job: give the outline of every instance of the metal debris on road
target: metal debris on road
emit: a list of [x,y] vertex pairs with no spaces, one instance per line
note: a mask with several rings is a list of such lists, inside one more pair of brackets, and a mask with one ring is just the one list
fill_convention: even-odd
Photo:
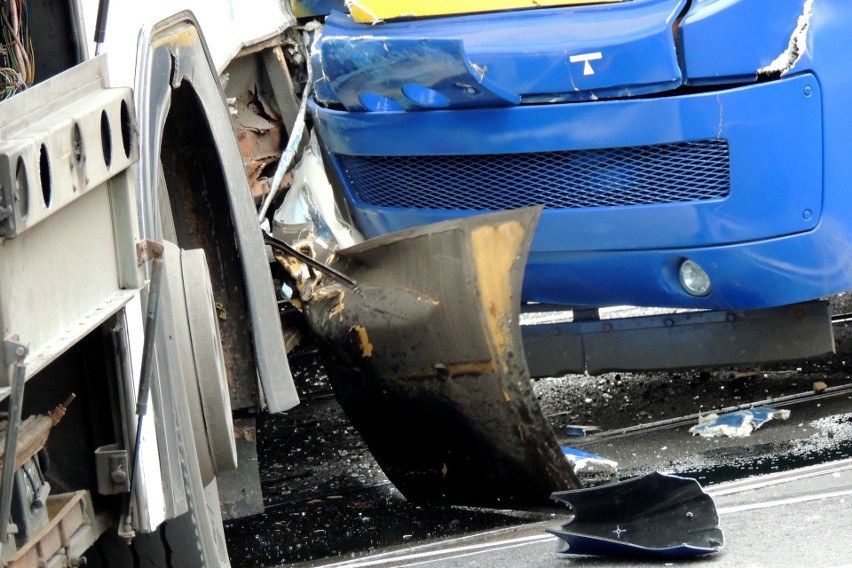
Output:
[[587,425],[565,425],[565,431],[566,435],[573,437],[583,437],[593,433],[601,432],[601,428],[597,426]]
[[571,464],[576,474],[605,474],[610,476],[615,475],[618,467],[618,463],[600,456],[572,448],[564,446],[562,448],[563,453]]
[[747,409],[720,415],[713,413],[700,417],[698,424],[690,428],[690,433],[704,437],[746,437],[772,419],[787,420],[790,415],[790,411],[785,409],[777,409],[765,407]]
[[696,480],[653,472],[624,482],[577,490],[553,493],[550,498],[568,505],[573,511],[573,517],[559,529],[547,529],[561,539],[557,550],[558,554],[628,557],[693,557],[717,552],[722,548],[724,540],[713,498],[706,494]]

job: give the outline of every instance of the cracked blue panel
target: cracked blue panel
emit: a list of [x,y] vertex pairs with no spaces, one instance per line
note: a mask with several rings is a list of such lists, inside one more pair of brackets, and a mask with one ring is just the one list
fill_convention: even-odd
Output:
[[518,104],[520,97],[497,86],[471,65],[466,54],[462,40],[434,39],[399,39],[327,37],[321,44],[323,71],[328,87],[349,111],[415,110],[435,108],[508,106]]
[[[351,101],[345,106],[354,110],[365,110],[363,103],[355,104],[364,92],[380,94],[399,103],[399,89],[413,75],[422,77],[422,85],[438,92],[449,99],[448,107],[474,105],[476,100],[458,96],[438,85],[469,84],[470,78],[457,79],[459,66],[474,69],[487,90],[508,99],[509,94],[536,102],[556,100],[586,100],[660,92],[678,87],[682,80],[673,30],[673,26],[687,0],[634,0],[615,4],[552,8],[389,22],[373,26],[353,23],[347,16],[336,13],[330,16],[314,54],[316,76],[321,83],[317,97],[322,102]],[[494,105],[494,98],[482,95],[482,106]],[[452,63],[446,58],[451,54],[455,57]]]
[[[743,0],[694,0],[688,12],[679,25],[684,66],[685,83],[690,84],[706,84],[730,82],[736,80],[756,80],[759,70],[768,66],[787,50],[806,8],[807,0],[775,0],[765,1]],[[818,0],[814,9],[820,8]]]

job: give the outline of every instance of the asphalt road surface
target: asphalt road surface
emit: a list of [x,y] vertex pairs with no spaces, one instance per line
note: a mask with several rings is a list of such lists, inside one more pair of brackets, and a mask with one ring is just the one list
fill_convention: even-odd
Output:
[[323,565],[338,568],[408,566],[481,567],[510,566],[549,567],[553,568],[610,566],[627,567],[687,565],[718,568],[741,567],[799,567],[820,568],[852,566],[852,540],[849,527],[852,517],[852,459],[839,462],[710,486],[707,491],[715,500],[726,542],[720,553],[691,560],[632,561],[588,556],[564,556],[555,552],[557,539],[543,531],[559,523],[548,521],[490,531],[402,549],[390,550],[350,560],[329,561]]
[[[537,380],[533,386],[544,411],[562,443],[616,461],[620,480],[654,470],[696,478],[716,500],[727,543],[721,553],[687,563],[727,566],[852,566],[852,463],[852,383],[846,359],[852,355],[848,323],[835,324],[839,353],[829,359],[756,369],[710,369],[650,374],[610,374],[598,377],[576,376]],[[258,426],[259,454],[266,511],[261,515],[226,523],[226,534],[233,567],[267,567],[293,564],[355,566],[439,565],[444,566],[662,566],[668,563],[638,564],[591,557],[562,557],[555,554],[556,539],[543,530],[557,527],[568,519],[558,511],[511,511],[465,507],[417,506],[408,502],[390,485],[335,401],[313,352],[306,348],[295,357],[293,365],[304,403],[284,415],[259,417]],[[791,411],[788,420],[772,420],[746,438],[701,438],[687,432],[702,414],[754,402]],[[565,426],[572,424],[597,425],[602,432],[581,438],[567,437]]]

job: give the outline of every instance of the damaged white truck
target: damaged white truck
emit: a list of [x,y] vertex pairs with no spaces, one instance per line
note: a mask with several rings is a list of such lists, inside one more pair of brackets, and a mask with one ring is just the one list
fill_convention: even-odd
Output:
[[[212,566],[229,564],[220,519],[263,510],[251,435],[253,411],[281,412],[299,403],[286,356],[301,329],[280,318],[281,304],[299,305],[342,405],[392,482],[411,500],[524,507],[546,502],[552,492],[580,486],[531,392],[530,376],[762,362],[823,355],[834,349],[829,308],[820,298],[852,288],[848,172],[842,135],[852,128],[852,115],[843,109],[852,77],[833,61],[852,22],[852,13],[841,0],[776,1],[683,0],[480,2],[463,10],[388,2],[200,3],[175,16],[167,1],[132,6],[38,0],[4,0],[3,100],[0,104],[0,321],[3,327],[2,394],[7,413],[3,474],[0,480],[0,542],[3,560],[13,566],[115,565]],[[623,304],[673,309],[664,315],[611,319],[605,308]],[[520,326],[523,311],[573,311],[564,323]]]

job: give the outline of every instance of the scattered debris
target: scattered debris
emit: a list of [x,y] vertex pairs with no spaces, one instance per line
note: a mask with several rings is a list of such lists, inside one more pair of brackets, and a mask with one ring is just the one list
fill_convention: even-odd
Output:
[[563,446],[562,450],[574,470],[576,474],[605,474],[609,476],[615,475],[618,465],[616,461],[610,460],[597,455],[572,448]]
[[597,426],[585,425],[565,425],[565,431],[566,435],[573,437],[583,437],[593,433],[600,432],[601,428]]
[[282,137],[283,128],[279,118],[272,113],[253,92],[246,92],[241,97],[228,100],[233,125],[236,132],[246,174],[254,198],[258,199],[269,192],[269,171],[278,161],[281,155]]
[[724,436],[729,437],[746,437],[772,419],[787,420],[790,415],[790,411],[785,409],[777,409],[765,407],[759,407],[720,415],[712,413],[699,418],[699,423],[689,429],[690,433],[706,437]]
[[573,509],[573,517],[559,529],[547,529],[561,539],[557,552],[561,554],[630,557],[689,557],[716,553],[722,548],[724,540],[714,502],[703,490],[696,480],[654,472],[622,482],[591,488],[552,493],[551,499],[564,503]]
[[825,382],[821,381],[817,381],[815,382],[814,382],[812,387],[815,393],[820,393],[824,391],[828,386]]

